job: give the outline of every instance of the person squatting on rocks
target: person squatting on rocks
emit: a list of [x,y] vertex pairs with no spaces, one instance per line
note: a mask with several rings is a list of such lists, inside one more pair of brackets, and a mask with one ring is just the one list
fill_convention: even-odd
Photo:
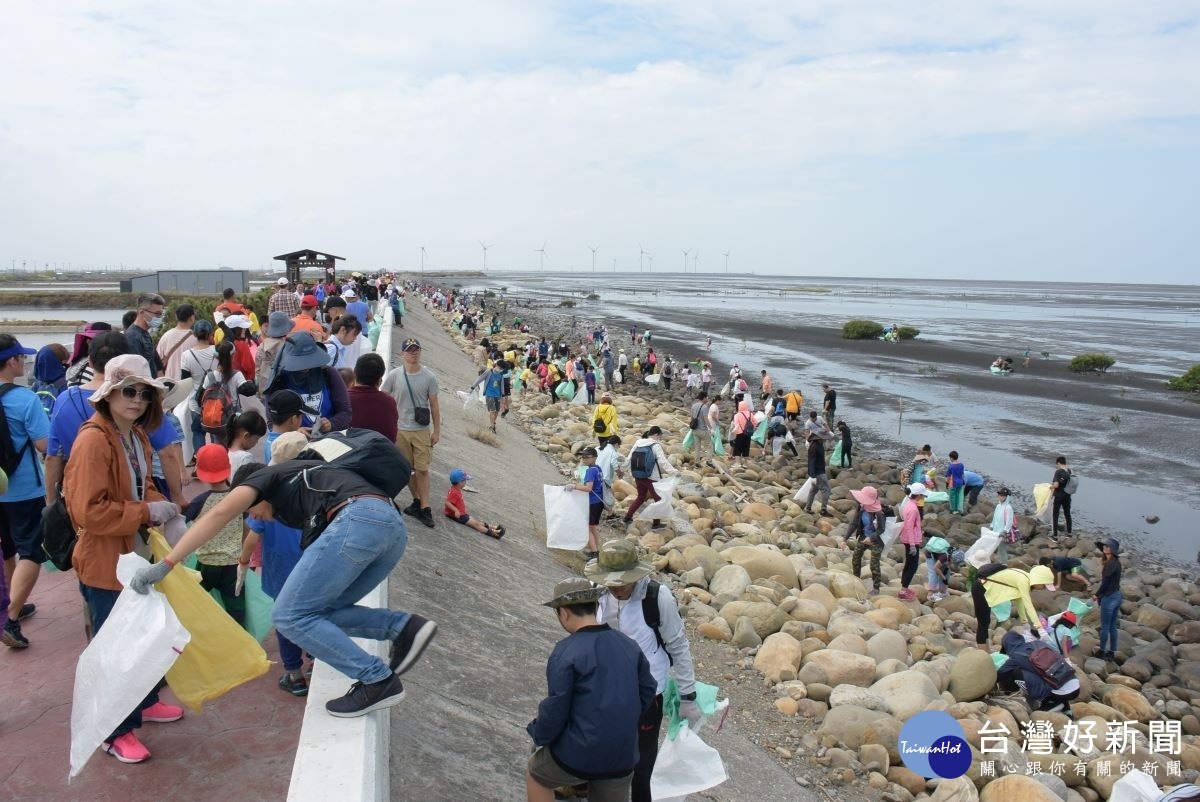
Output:
[[[663,715],[663,694],[669,674],[674,675],[680,695],[680,715],[693,724],[701,719],[701,712],[696,702],[694,667],[690,647],[674,595],[670,588],[651,579],[652,566],[639,560],[636,545],[627,540],[612,540],[602,545],[599,555],[585,566],[585,576],[608,589],[600,598],[597,620],[632,638],[648,661],[655,685],[654,702],[646,708],[638,724],[638,759],[632,782],[632,802],[650,802],[650,780],[657,757],[660,732]],[[645,613],[648,606],[658,621],[648,621]]]

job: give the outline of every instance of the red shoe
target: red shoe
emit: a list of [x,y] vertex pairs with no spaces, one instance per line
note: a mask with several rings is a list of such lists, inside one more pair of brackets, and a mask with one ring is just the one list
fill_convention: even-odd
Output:
[[142,718],[144,722],[164,723],[168,723],[177,721],[183,718],[185,710],[181,707],[158,702],[142,710]]
[[111,742],[106,742],[101,745],[102,750],[110,754],[123,763],[134,764],[146,761],[151,757],[151,753],[140,741],[134,732],[129,732],[118,737]]

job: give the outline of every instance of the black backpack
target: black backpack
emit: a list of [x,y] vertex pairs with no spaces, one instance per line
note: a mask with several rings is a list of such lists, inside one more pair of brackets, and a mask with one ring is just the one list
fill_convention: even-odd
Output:
[[[661,622],[660,609],[658,604],[660,584],[657,580],[651,579],[647,585],[645,596],[642,601],[642,607],[643,617],[647,625],[654,633],[658,646],[666,652],[665,643],[660,631]],[[668,650],[667,653],[669,664],[673,665],[673,658]]]
[[647,479],[651,478],[656,465],[656,457],[654,453],[653,446],[641,446],[635,448],[630,458],[630,465],[631,473],[634,478]]
[[[25,443],[19,448],[14,444],[6,415],[0,408],[0,467],[10,479],[19,468],[25,457],[26,452],[32,450],[33,445],[32,440],[27,438]],[[14,384],[8,383],[0,387],[0,398],[18,386]],[[36,459],[35,462],[35,470],[38,486],[42,486],[41,471],[36,470]]]

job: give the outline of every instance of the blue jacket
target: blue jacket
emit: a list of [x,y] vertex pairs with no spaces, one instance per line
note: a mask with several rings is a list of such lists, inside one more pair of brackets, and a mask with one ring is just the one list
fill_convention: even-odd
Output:
[[547,663],[548,696],[539,704],[537,718],[526,727],[536,745],[547,747],[557,763],[566,771],[582,779],[602,779],[620,777],[630,773],[638,762],[638,726],[641,715],[655,700],[657,686],[642,650],[632,639],[601,624],[581,628],[557,644]]
[[1031,706],[1036,707],[1053,692],[1053,688],[1041,678],[1040,674],[1034,669],[1029,659],[1034,649],[1045,644],[1039,640],[1028,642],[1017,632],[1008,632],[1002,639],[1002,650],[1008,659],[998,670],[999,678],[1014,682],[1020,680],[1024,682],[1025,695]]

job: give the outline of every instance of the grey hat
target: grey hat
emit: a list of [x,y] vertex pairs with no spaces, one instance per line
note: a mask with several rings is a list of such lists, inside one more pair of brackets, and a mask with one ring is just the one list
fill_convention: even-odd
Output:
[[584,572],[587,577],[606,587],[619,587],[635,583],[653,571],[653,566],[638,559],[637,545],[627,540],[611,540],[602,545],[596,559],[589,561],[585,567]]
[[280,338],[285,336],[292,331],[295,325],[285,312],[281,311],[270,312],[265,333],[267,337]]
[[558,608],[563,606],[597,601],[605,592],[605,588],[597,585],[582,577],[573,577],[561,581],[556,584],[553,591],[554,597],[542,605],[554,608]]
[[288,371],[299,371],[328,366],[330,362],[330,356],[327,350],[316,341],[310,333],[303,331],[289,336],[279,356],[281,370]]

